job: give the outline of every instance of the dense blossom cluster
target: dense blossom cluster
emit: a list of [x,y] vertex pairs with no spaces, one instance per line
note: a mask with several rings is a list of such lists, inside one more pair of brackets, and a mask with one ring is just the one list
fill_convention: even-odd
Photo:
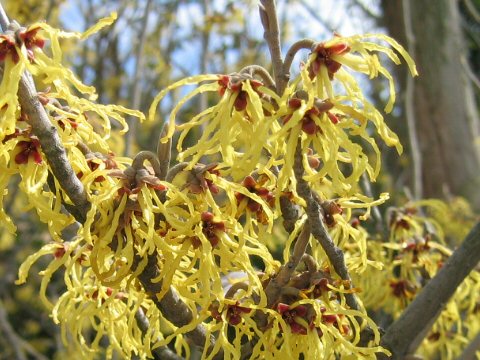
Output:
[[[380,152],[375,135],[401,152],[397,136],[386,126],[382,115],[363,94],[353,74],[357,72],[372,78],[382,74],[390,83],[390,96],[385,110],[391,112],[395,98],[392,76],[378,59],[381,52],[398,65],[401,55],[415,76],[415,66],[406,52],[394,40],[382,35],[340,37],[314,45],[307,61],[281,94],[277,94],[269,84],[245,71],[227,75],[202,75],[184,79],[166,88],[154,99],[148,117],[153,122],[159,101],[170,91],[186,85],[198,85],[174,105],[159,147],[169,145],[177,132],[178,163],[168,171],[152,153],[140,152],[133,160],[116,156],[108,145],[111,118],[116,120],[126,129],[125,115],[144,118],[143,114],[120,106],[96,104],[94,90],[77,79],[72,72],[62,66],[61,38],[85,38],[112,22],[113,17],[105,19],[82,34],[61,32],[43,23],[10,31],[0,36],[0,59],[4,67],[0,91],[0,187],[5,190],[12,175],[21,174],[21,188],[42,222],[47,223],[53,240],[25,261],[19,272],[19,284],[26,281],[30,266],[42,256],[49,255],[52,261],[42,273],[41,298],[52,311],[53,320],[61,325],[65,343],[71,335],[76,350],[86,358],[93,358],[103,336],[108,336],[107,358],[115,351],[128,359],[134,353],[142,358],[151,357],[153,348],[169,344],[180,355],[189,357],[192,350],[186,334],[200,324],[208,332],[202,358],[210,358],[222,352],[225,359],[236,359],[245,352],[258,359],[290,358],[331,359],[336,357],[372,359],[381,351],[379,330],[364,309],[396,299],[398,303],[391,310],[394,317],[450,253],[444,244],[431,238],[407,209],[392,214],[390,239],[385,242],[366,242],[369,236],[360,223],[369,217],[371,207],[387,201],[388,193],[374,200],[362,194],[357,184],[363,173],[374,181],[380,170]],[[54,128],[58,133],[74,171],[85,188],[91,207],[72,239],[63,239],[63,232],[76,220],[61,208],[73,204],[56,180],[17,98],[18,82],[26,69],[49,89],[38,95]],[[304,181],[319,199],[324,226],[334,245],[342,250],[354,282],[339,276],[323,248],[309,233],[305,199],[298,194],[298,181]],[[188,306],[192,315],[192,322],[176,327],[155,304],[172,291]],[[216,103],[182,124],[176,117],[189,100],[200,94],[208,94]],[[46,290],[53,273],[63,269],[66,291],[57,299],[48,299]],[[140,277],[153,262],[159,272],[150,282],[158,285],[156,294],[146,292]],[[294,225],[288,232],[282,229],[284,201],[297,210]],[[454,326],[442,317],[433,335],[444,336]],[[294,258],[301,239],[308,250],[290,269],[285,265]],[[140,309],[152,325],[147,330],[140,328],[135,315]],[[16,227],[0,206],[0,221],[13,233]],[[183,146],[195,128],[199,136],[195,145]],[[283,258],[275,259],[272,245],[282,243]],[[465,297],[454,311],[464,311],[472,302]],[[371,340],[361,343],[361,333],[368,329],[372,332]],[[383,291],[378,283],[370,293],[370,281],[382,278]],[[472,276],[465,288],[478,287],[478,279]],[[346,298],[355,296],[358,308],[353,308]],[[85,329],[94,329],[94,338],[85,338]],[[298,167],[302,165],[305,173],[299,180]],[[295,154],[301,151],[301,164],[296,163]],[[215,345],[209,343],[210,334],[216,337]],[[8,192],[0,192],[0,205]],[[393,46],[380,45],[375,38]]]
[[[464,207],[459,215],[454,213],[455,204],[460,205],[461,199],[457,199],[448,205],[438,200],[426,200],[408,203],[405,207],[390,209],[388,218],[390,239],[386,242],[370,239],[369,249],[371,258],[380,260],[384,265],[381,271],[371,268],[362,276],[355,277],[357,286],[364,288],[375,286],[376,292],[367,292],[363,300],[366,307],[375,311],[380,309],[396,319],[427,283],[441,268],[452,253],[447,243],[448,237],[456,238],[460,235],[457,228],[453,232],[441,223],[449,218],[458,222],[458,216],[465,216],[470,219],[464,225],[468,227],[473,225],[474,218],[470,209]],[[430,359],[436,356],[446,359],[459,358],[465,345],[478,331],[478,323],[474,320],[478,315],[480,272],[474,271],[461,284],[444,312],[442,312],[417,352]]]

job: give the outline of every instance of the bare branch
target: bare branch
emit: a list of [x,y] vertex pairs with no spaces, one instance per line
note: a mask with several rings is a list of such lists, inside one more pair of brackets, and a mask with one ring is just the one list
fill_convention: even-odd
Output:
[[153,168],[154,172],[157,177],[161,176],[161,171],[160,164],[158,159],[154,153],[149,151],[140,151],[134,158],[132,163],[132,167],[136,170],[141,169],[145,160],[148,160],[151,164]]
[[352,0],[352,3],[356,6],[360,8],[364,13],[373,19],[377,21],[380,21],[381,17],[373,12],[368,6],[361,1],[359,0]]
[[[144,48],[147,35],[147,28],[149,16],[151,10],[152,0],[147,0],[141,22],[141,27],[135,57],[136,61],[131,91],[132,101],[132,108],[137,110],[140,106],[141,98],[141,84],[140,80],[143,69],[144,55]],[[125,152],[126,156],[131,156],[132,147],[132,143],[135,138],[136,132],[136,120],[130,117],[126,120],[130,130],[126,135],[125,140]]]
[[282,58],[280,37],[278,21],[277,17],[275,0],[261,0],[259,8],[261,21],[264,28],[264,38],[268,45],[272,61],[277,93],[281,95],[283,92],[289,80],[288,75],[284,73],[283,62]]
[[473,340],[472,340],[462,353],[458,359],[459,360],[473,360],[477,359],[476,354],[476,352],[480,350],[480,333],[479,331]]
[[[162,346],[153,350],[152,352],[156,359],[161,360],[183,360],[183,358],[179,356],[171,350],[166,346]],[[137,323],[143,334],[145,334],[149,328],[150,324],[148,319],[140,307],[135,314],[135,318]]]
[[309,39],[303,39],[294,43],[289,49],[285,57],[285,61],[283,66],[283,70],[285,73],[289,73],[294,58],[298,51],[305,49],[311,50],[315,43],[313,40]]
[[26,353],[30,354],[34,359],[41,360],[48,360],[45,356],[40,353],[26,341],[17,334],[8,320],[7,313],[4,307],[3,301],[0,298],[0,330],[5,336],[9,343],[13,348],[17,360],[27,360],[27,356]]
[[[52,125],[44,108],[40,102],[31,75],[25,72],[22,76],[19,86],[18,97],[22,109],[28,118],[28,122],[32,127],[33,133],[38,137],[43,151],[51,168],[52,172],[59,182],[65,192],[76,207],[78,212],[84,219],[90,207],[83,185],[74,172],[68,160],[65,149],[58,135],[56,128]],[[3,8],[0,3],[0,23],[5,31],[8,27],[10,22]]]
[[[310,230],[315,239],[320,243],[336,273],[340,276],[341,279],[351,281],[347,266],[346,266],[343,252],[335,245],[323,223],[323,216],[317,195],[313,193],[307,182],[303,178],[304,170],[302,160],[302,150],[299,142],[295,155],[294,171],[297,182],[297,192],[305,201],[307,205],[306,211],[310,225]],[[359,307],[356,299],[353,294],[345,294],[346,301],[349,307],[358,311]]]
[[239,74],[242,74],[247,73],[252,76],[256,75],[261,78],[266,86],[274,90],[275,90],[275,83],[273,79],[266,69],[264,67],[257,65],[250,65],[243,68],[239,71]]
[[[388,328],[382,339],[381,344],[392,352],[394,359],[403,359],[407,353],[414,352],[448,301],[455,292],[457,288],[480,261],[480,223],[477,223],[467,236],[461,245],[450,257],[445,263],[436,276],[429,281],[419,294],[396,321]],[[384,359],[383,355],[379,355],[380,359]]]
[[[190,324],[193,320],[193,314],[189,307],[183,302],[171,287],[160,300],[156,295],[162,292],[162,281],[153,283],[151,280],[159,277],[160,273],[157,263],[157,253],[148,256],[148,263],[138,276],[139,279],[146,292],[159,310],[160,310],[165,318],[177,327],[181,327]],[[212,336],[209,337],[207,343],[207,331],[203,325],[198,325],[195,329],[185,334],[196,346],[203,347],[209,344],[212,348],[215,343],[215,338]]]
[[[384,225],[383,218],[378,208],[376,206],[372,208],[372,213],[374,218],[376,222],[376,229],[379,234],[385,234],[386,230]],[[365,173],[361,175],[361,183],[365,194],[371,198],[374,198],[373,192],[372,190],[370,181]]]
[[9,19],[4,10],[2,5],[0,3],[0,24],[3,32],[7,30],[10,23]]
[[282,289],[287,285],[298,265],[302,259],[310,238],[310,227],[307,221],[297,239],[292,254],[291,254],[287,263],[281,267],[276,276],[272,278],[265,289],[265,293],[267,296],[267,307],[271,307],[277,301]]
[[164,123],[160,134],[157,146],[157,157],[159,161],[160,165],[160,175],[157,175],[160,180],[165,180],[170,167],[171,155],[172,141],[170,137],[166,143],[162,143],[160,140],[167,134],[167,123]]
[[480,14],[477,10],[475,6],[472,2],[471,0],[465,0],[463,1],[469,13],[476,22],[480,23]]
[[476,75],[472,69],[465,56],[466,55],[462,55],[460,58],[461,63],[467,76],[475,86],[478,92],[480,89],[480,80]]

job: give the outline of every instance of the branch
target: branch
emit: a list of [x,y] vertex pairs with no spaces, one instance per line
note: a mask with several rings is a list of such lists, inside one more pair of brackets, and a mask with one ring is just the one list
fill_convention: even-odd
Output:
[[[381,345],[390,350],[393,355],[392,359],[403,359],[406,354],[414,351],[423,339],[446,304],[459,286],[480,261],[480,223],[477,223],[467,236],[461,245],[449,258],[434,278],[429,281],[419,294],[396,321],[388,328],[381,341]],[[380,355],[379,359],[387,358],[383,355]]]
[[462,353],[458,359],[459,360],[473,360],[477,359],[476,356],[476,352],[480,350],[480,333],[479,331],[473,340],[472,340]]
[[160,176],[158,176],[160,180],[165,180],[170,167],[171,155],[172,140],[170,137],[166,143],[162,143],[160,140],[167,135],[167,123],[164,123],[159,138],[157,146],[157,157],[159,161],[160,165]]
[[356,6],[358,7],[367,15],[378,22],[379,21],[381,20],[381,16],[380,16],[376,14],[365,4],[361,1],[357,0],[353,0],[352,3]]
[[480,80],[475,74],[467,60],[464,54],[460,57],[460,61],[465,72],[467,76],[475,86],[477,89],[477,91],[480,90]]
[[[298,195],[304,199],[307,205],[306,209],[311,232],[314,238],[320,243],[336,273],[339,275],[341,279],[351,281],[342,250],[335,245],[323,223],[323,216],[317,195],[313,193],[307,182],[303,178],[304,170],[302,160],[302,148],[299,140],[295,154],[294,171],[297,182],[297,189]],[[356,299],[353,294],[345,294],[346,301],[349,307],[358,311],[359,307]]]
[[[161,347],[154,349],[152,352],[155,358],[161,360],[183,360],[183,358],[179,356],[171,350],[166,346],[161,346]],[[135,314],[135,318],[139,327],[144,335],[150,326],[149,321],[140,307]]]
[[[38,138],[40,142],[42,150],[45,155],[53,174],[57,179],[65,192],[76,207],[84,220],[90,206],[83,185],[74,172],[68,160],[65,149],[58,135],[56,128],[52,125],[44,108],[40,102],[31,75],[25,72],[22,76],[19,86],[18,99],[23,111],[28,117],[28,122],[32,127],[33,132]],[[9,20],[3,8],[0,3],[0,23],[4,31],[9,27]]]
[[[84,222],[90,205],[87,199],[83,185],[76,176],[69,162],[64,148],[58,135],[56,128],[52,125],[44,108],[39,101],[31,75],[24,73],[21,80],[19,90],[19,101],[24,112],[28,115],[29,123],[32,127],[34,134],[38,137],[44,153],[54,175],[66,193],[80,212],[83,218],[78,221]],[[160,292],[162,283],[152,283],[151,279],[156,278],[160,272],[156,263],[156,256],[150,256],[146,267],[138,277],[140,281],[166,319],[176,326],[183,326],[189,324],[193,319],[191,309],[170,289],[161,300],[157,300],[155,294]],[[204,346],[207,332],[203,326],[198,326],[187,334],[196,345]],[[5,30],[8,26],[9,21],[0,3],[0,23]],[[215,340],[212,336],[210,341],[213,345]],[[138,161],[143,161],[143,157],[139,157]]]
[[[177,327],[181,327],[187,325],[193,321],[193,315],[190,309],[178,296],[171,287],[161,299],[158,299],[156,295],[162,292],[162,281],[153,283],[151,280],[159,277],[160,273],[157,263],[157,256],[155,252],[154,254],[148,256],[148,263],[138,276],[139,279],[146,292],[161,312],[166,320],[167,320]],[[207,331],[203,325],[198,325],[196,328],[185,334],[195,345],[203,348],[207,343]],[[212,348],[215,343],[215,339],[211,334],[209,341]]]
[[275,83],[273,79],[266,69],[263,67],[259,65],[250,65],[243,68],[239,71],[239,74],[243,74],[246,73],[253,77],[255,75],[256,75],[262,79],[264,83],[267,87],[272,89],[275,90]]
[[464,0],[463,3],[464,1],[465,6],[469,13],[475,21],[480,23],[480,14],[477,10],[475,6],[472,2],[471,0]]
[[275,79],[277,94],[281,95],[283,92],[289,80],[289,74],[285,74],[283,64],[281,49],[280,37],[278,21],[277,17],[275,0],[261,0],[259,7],[260,18],[264,29],[264,38],[268,45],[272,61],[274,75]]
[[[139,40],[136,51],[135,56],[136,61],[132,87],[131,89],[132,107],[134,109],[139,109],[141,100],[141,89],[140,85],[141,73],[143,72],[144,54],[144,48],[147,36],[147,26],[152,2],[151,0],[147,0],[141,22],[141,27],[139,35]],[[133,138],[134,140],[136,133],[136,120],[130,117],[126,120],[130,130],[126,135],[125,140],[125,156],[131,156]]]
[[309,39],[303,39],[294,43],[289,49],[285,57],[285,61],[283,66],[283,70],[285,73],[289,73],[294,58],[298,51],[305,49],[311,50],[313,46],[315,43],[313,40]]
[[[386,230],[384,224],[383,218],[377,206],[373,207],[372,208],[372,213],[376,223],[376,229],[377,233],[382,234],[386,234]],[[373,199],[374,197],[370,181],[365,173],[361,175],[361,184],[366,195],[371,198]]]
[[48,360],[45,356],[40,353],[26,341],[19,336],[14,330],[8,319],[7,313],[4,307],[3,301],[0,298],[0,329],[4,334],[7,340],[14,349],[15,355],[17,360],[25,360],[28,358],[25,353],[25,352],[31,355],[34,359],[41,360]]
[[84,220],[90,206],[83,185],[74,172],[68,160],[67,155],[56,128],[52,125],[44,108],[40,102],[32,79],[27,73],[24,73],[21,78],[18,95],[20,104],[24,113],[28,116],[28,122],[32,127],[33,132],[38,138],[40,142],[42,150],[45,155],[53,174],[63,189],[75,206],[83,218],[79,220]]
[[288,262],[281,267],[276,277],[270,280],[270,281],[265,289],[265,293],[267,297],[267,307],[271,307],[277,301],[282,289],[287,285],[298,265],[302,259],[310,238],[310,227],[307,221],[302,231],[298,237],[294,247],[293,252],[290,256]]

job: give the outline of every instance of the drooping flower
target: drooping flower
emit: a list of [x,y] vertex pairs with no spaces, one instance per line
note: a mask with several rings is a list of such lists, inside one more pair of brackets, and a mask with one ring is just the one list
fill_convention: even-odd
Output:
[[[175,130],[180,132],[177,148],[180,161],[188,161],[190,169],[196,165],[202,157],[220,154],[222,159],[220,167],[224,168],[224,175],[231,175],[236,179],[240,179],[255,169],[262,155],[262,148],[271,151],[270,147],[274,145],[269,142],[270,129],[278,126],[275,117],[270,116],[274,111],[273,103],[279,98],[276,94],[257,80],[246,74],[232,74],[230,75],[205,75],[187,78],[170,86],[158,94],[150,108],[149,119],[153,120],[155,113],[155,109],[162,98],[170,91],[181,86],[206,82],[180,100],[172,110],[170,115],[167,134],[163,141],[172,137]],[[185,123],[181,124],[176,124],[177,114],[187,101],[200,93],[219,93],[222,97],[217,104],[208,108]],[[183,142],[192,129],[199,126],[204,128],[196,144],[184,149]],[[252,142],[253,137],[256,141]]]

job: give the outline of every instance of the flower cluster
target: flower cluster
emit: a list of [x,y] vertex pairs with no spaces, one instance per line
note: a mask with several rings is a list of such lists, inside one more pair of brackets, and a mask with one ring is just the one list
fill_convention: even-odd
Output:
[[[382,271],[370,268],[364,276],[355,277],[356,283],[364,289],[374,285],[377,291],[368,293],[363,299],[365,306],[375,311],[380,309],[396,319],[428,282],[439,271],[453,252],[447,247],[444,227],[438,220],[461,216],[468,216],[468,209],[462,214],[454,213],[449,204],[436,200],[424,200],[409,203],[402,208],[393,208],[389,210],[388,224],[390,232],[389,238],[382,243],[371,239],[369,248],[371,258],[382,262]],[[480,273],[474,270],[458,288],[455,294],[433,326],[430,333],[423,342],[418,351],[426,357],[454,358],[460,356],[465,343],[472,338],[478,329],[477,322],[471,319],[477,317],[478,289],[480,285]],[[452,203],[459,203],[460,199],[455,199]],[[467,227],[473,224],[472,217]]]
[[[417,236],[419,222],[408,209],[392,214],[392,237],[387,244],[367,246],[367,234],[360,222],[369,219],[370,209],[388,200],[387,193],[374,200],[362,194],[356,183],[364,173],[374,181],[380,170],[380,153],[375,133],[388,145],[402,149],[395,134],[384,123],[382,114],[363,95],[353,73],[362,73],[372,78],[382,74],[390,83],[390,96],[385,111],[391,111],[395,99],[391,76],[376,54],[383,53],[395,63],[400,63],[399,53],[416,75],[415,65],[403,48],[387,36],[335,36],[332,40],[314,45],[297,78],[289,82],[282,93],[277,93],[270,79],[245,70],[227,75],[200,75],[176,82],[159,93],[152,103],[148,117],[153,121],[160,101],[168,92],[186,85],[198,85],[173,106],[159,145],[159,153],[141,152],[132,159],[116,156],[109,145],[112,118],[127,130],[125,116],[130,115],[143,119],[144,114],[116,105],[97,104],[95,91],[62,66],[61,38],[84,39],[113,21],[115,16],[100,21],[83,34],[61,32],[43,23],[11,31],[0,37],[0,59],[6,68],[0,86],[0,184],[5,188],[11,176],[18,173],[22,176],[21,186],[31,206],[48,225],[53,241],[26,260],[19,272],[19,283],[25,282],[31,265],[44,255],[52,259],[42,274],[41,299],[51,309],[54,321],[61,324],[65,341],[69,332],[81,356],[86,358],[99,349],[103,335],[109,338],[107,355],[151,357],[153,348],[175,342],[176,353],[189,356],[191,331],[199,326],[205,335],[203,359],[222,355],[229,360],[246,356],[253,358],[332,358],[344,355],[373,360],[378,352],[389,353],[380,346],[380,332],[365,310],[374,299],[358,294],[368,287],[369,274],[380,268],[387,257],[396,265],[381,274],[399,274],[387,280],[385,290],[406,303],[413,297],[422,279],[433,275],[449,253],[445,246],[425,235]],[[76,178],[83,186],[90,206],[83,219],[65,213],[75,206],[53,175],[46,149],[16,95],[23,71],[27,71],[51,87],[37,96],[63,146]],[[318,225],[323,228],[330,245],[344,252],[346,268],[360,280],[342,275],[324,247],[309,231],[311,207],[296,186],[306,185],[319,208]],[[188,101],[202,93],[214,104],[181,124],[179,114]],[[161,302],[169,296],[185,305],[191,318],[175,322]],[[56,300],[47,298],[47,287],[55,271],[64,270],[65,292]],[[178,133],[178,164],[170,168],[168,155],[174,134]],[[75,220],[80,221],[75,236],[67,242],[61,234]],[[292,230],[282,231],[281,224],[287,217],[286,202],[293,215]],[[143,330],[135,319],[140,312],[154,325]],[[0,219],[14,232],[14,225],[2,209]],[[187,137],[198,135],[193,145],[185,147]],[[280,257],[273,247],[280,243],[284,250]],[[86,329],[93,330],[94,339],[85,339]],[[52,56],[42,50],[49,42]],[[369,156],[372,150],[376,157],[373,163]],[[383,46],[369,38],[387,42]],[[368,330],[373,336],[361,339]]]

